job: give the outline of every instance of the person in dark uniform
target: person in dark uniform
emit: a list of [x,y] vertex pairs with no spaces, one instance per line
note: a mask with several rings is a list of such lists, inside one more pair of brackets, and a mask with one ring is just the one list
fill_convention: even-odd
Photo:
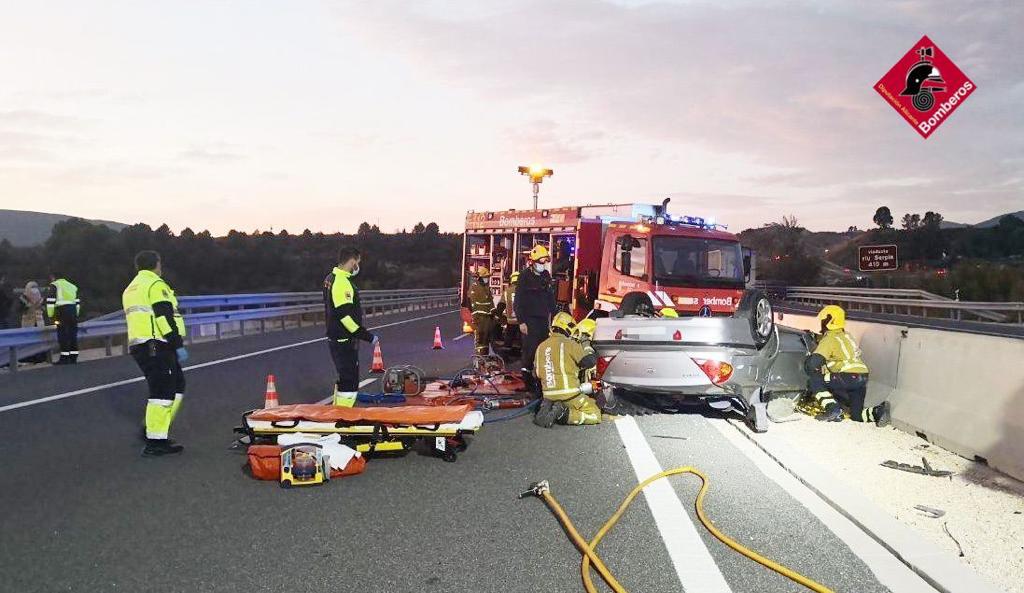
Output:
[[529,265],[520,271],[514,297],[514,311],[522,337],[522,353],[521,362],[523,375],[528,387],[535,391],[539,388],[532,374],[537,349],[540,343],[549,337],[551,317],[557,310],[551,275],[547,267],[550,262],[550,255],[547,248],[542,245],[537,245],[531,251],[529,257]]

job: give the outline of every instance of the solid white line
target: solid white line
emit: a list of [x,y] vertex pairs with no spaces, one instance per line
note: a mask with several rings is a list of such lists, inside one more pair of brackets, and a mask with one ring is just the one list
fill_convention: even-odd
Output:
[[[137,377],[129,379],[49,396],[33,400],[0,406],[0,413],[86,394],[143,381],[145,377]],[[302,346],[326,340],[325,337],[279,346],[258,351],[184,367],[185,372],[249,358],[269,353]],[[459,311],[446,311],[448,312],[408,319],[368,328],[370,330],[377,330],[413,322],[449,315]]]
[[[359,384],[359,388],[363,387],[378,380],[376,377],[373,377],[362,380]],[[325,398],[315,403],[318,404],[325,404],[329,402],[333,399],[333,395]]]
[[473,335],[473,334],[468,333],[464,333],[460,335],[454,338],[453,337],[453,341],[457,341]]
[[855,555],[861,559],[882,585],[894,593],[935,593],[935,589],[892,554],[847,518],[818,496],[772,459],[741,433],[740,428],[725,420],[711,419],[707,421],[754,464],[766,477],[770,478],[832,531]]
[[[691,518],[669,482],[663,479],[652,483],[644,489],[644,495],[683,589],[693,593],[730,593],[731,589],[726,582],[722,573],[699,535]],[[615,424],[639,482],[664,470],[661,466],[636,422],[632,417],[623,417],[616,420]]]

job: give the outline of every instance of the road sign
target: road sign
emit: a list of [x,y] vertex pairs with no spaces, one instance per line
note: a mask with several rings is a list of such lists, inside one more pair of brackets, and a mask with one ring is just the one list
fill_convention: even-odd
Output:
[[869,245],[869,246],[859,246],[859,270],[863,272],[886,271],[894,271],[898,269],[898,265],[897,245]]

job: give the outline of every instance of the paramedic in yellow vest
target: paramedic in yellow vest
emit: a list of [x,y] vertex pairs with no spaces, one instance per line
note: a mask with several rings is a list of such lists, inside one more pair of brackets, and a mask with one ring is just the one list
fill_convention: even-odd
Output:
[[843,411],[837,399],[849,406],[852,420],[860,422],[875,422],[880,428],[890,424],[890,414],[888,401],[868,409],[864,407],[869,373],[869,369],[862,359],[859,346],[845,329],[845,310],[835,305],[828,305],[821,309],[817,317],[821,324],[822,334],[816,350],[806,359],[805,366],[809,378],[810,390],[824,410],[816,419],[824,421],[842,421]]
[[582,425],[599,424],[601,420],[601,411],[592,395],[592,383],[580,381],[581,372],[596,365],[596,356],[592,351],[588,353],[581,344],[572,338],[573,320],[568,313],[560,312],[553,318],[550,336],[537,347],[534,373],[541,387],[543,398],[534,418],[534,424],[549,429],[555,422],[571,425]]
[[362,311],[358,290],[351,280],[360,273],[361,252],[356,247],[344,247],[339,250],[338,263],[325,278],[323,285],[327,339],[331,357],[336,369],[338,377],[332,397],[334,406],[353,407],[357,399],[360,378],[359,363],[359,340],[377,344],[377,336],[369,332],[362,324]]
[[184,447],[169,439],[169,430],[181,406],[185,387],[182,365],[189,356],[183,344],[186,333],[184,321],[179,311],[175,293],[161,277],[162,269],[161,259],[157,251],[140,251],[135,257],[136,276],[124,291],[122,298],[128,333],[129,352],[145,376],[149,393],[145,415],[146,444],[142,455],[152,457],[180,453]]
[[77,287],[61,275],[50,274],[50,287],[46,303],[46,315],[56,323],[58,341],[60,349],[60,358],[55,364],[61,365],[77,363],[78,351],[77,329],[80,304]]
[[490,344],[493,338],[496,326],[495,316],[496,308],[489,286],[489,281],[491,274],[490,269],[484,266],[478,266],[474,274],[476,278],[469,290],[470,307],[472,315],[475,343],[475,355],[485,356],[490,354]]

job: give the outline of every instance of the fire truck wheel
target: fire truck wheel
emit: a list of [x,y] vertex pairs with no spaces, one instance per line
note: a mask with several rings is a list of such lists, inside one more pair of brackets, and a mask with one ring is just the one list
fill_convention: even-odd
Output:
[[748,319],[752,338],[756,346],[759,350],[769,341],[775,330],[775,323],[772,305],[766,295],[761,290],[748,290],[744,295],[735,313],[735,317],[744,317]]
[[623,315],[629,315],[654,316],[654,307],[652,302],[650,296],[643,292],[631,292],[625,295],[620,305],[620,310]]

